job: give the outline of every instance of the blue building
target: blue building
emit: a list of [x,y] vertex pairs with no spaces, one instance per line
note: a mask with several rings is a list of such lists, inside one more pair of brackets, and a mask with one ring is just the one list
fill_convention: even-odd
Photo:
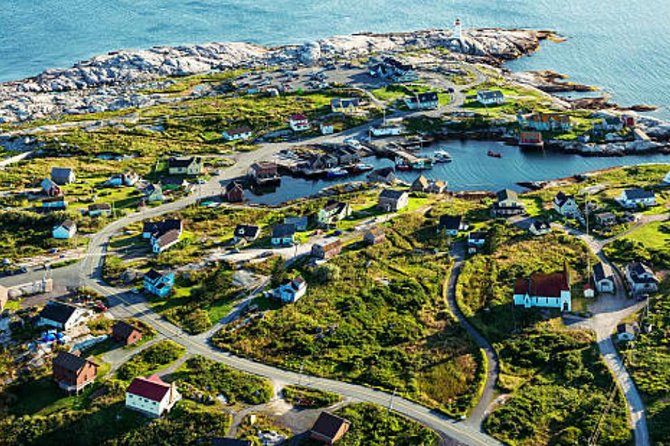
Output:
[[161,297],[164,297],[168,295],[174,285],[175,276],[173,272],[162,273],[152,269],[144,275],[144,290],[148,293]]

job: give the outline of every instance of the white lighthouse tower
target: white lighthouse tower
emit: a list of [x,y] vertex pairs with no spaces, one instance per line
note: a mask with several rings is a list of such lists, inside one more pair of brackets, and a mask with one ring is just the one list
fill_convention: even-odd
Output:
[[452,38],[457,40],[462,41],[463,36],[462,23],[460,18],[457,18],[454,25],[453,36]]

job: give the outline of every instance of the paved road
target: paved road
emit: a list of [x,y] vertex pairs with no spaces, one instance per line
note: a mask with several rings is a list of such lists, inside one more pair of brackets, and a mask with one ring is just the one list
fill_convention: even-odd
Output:
[[644,302],[637,302],[629,298],[622,278],[604,254],[603,248],[613,241],[646,224],[659,221],[664,221],[669,218],[665,215],[642,215],[632,227],[627,231],[605,240],[600,240],[577,229],[564,228],[567,232],[576,236],[586,243],[603,263],[612,267],[616,288],[616,294],[602,297],[590,305],[589,309],[594,315],[590,318],[574,325],[580,328],[590,329],[596,333],[596,338],[600,352],[626,398],[630,421],[634,432],[635,446],[649,446],[649,437],[644,404],[640,395],[630,375],[624,365],[614,346],[611,335],[620,322],[638,311],[644,306]]
[[461,241],[453,244],[450,254],[453,258],[454,262],[449,279],[447,292],[449,308],[456,317],[463,328],[467,331],[470,336],[485,353],[488,361],[488,367],[485,386],[481,397],[477,405],[467,419],[466,423],[478,429],[480,428],[482,423],[489,413],[489,409],[495,397],[496,393],[495,387],[497,382],[499,371],[499,365],[496,353],[491,345],[469,322],[466,317],[459,308],[456,298],[456,288],[458,280],[465,258],[465,243]]

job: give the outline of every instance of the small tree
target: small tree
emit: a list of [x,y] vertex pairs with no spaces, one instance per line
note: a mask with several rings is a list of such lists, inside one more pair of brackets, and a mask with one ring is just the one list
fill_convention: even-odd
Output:
[[279,285],[286,279],[287,275],[285,264],[283,258],[279,255],[274,261],[271,272],[271,283],[274,288]]
[[331,264],[323,264],[317,268],[314,272],[315,281],[316,280],[320,283],[324,284],[329,283],[333,281],[339,280],[341,273],[341,269],[337,265]]

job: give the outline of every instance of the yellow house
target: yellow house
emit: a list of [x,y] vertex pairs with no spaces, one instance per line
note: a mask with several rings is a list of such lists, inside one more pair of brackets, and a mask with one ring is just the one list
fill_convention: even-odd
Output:
[[170,175],[186,175],[193,176],[201,174],[203,170],[202,158],[198,157],[171,157],[168,161],[168,170]]
[[354,113],[358,111],[360,106],[360,100],[357,98],[336,98],[331,100],[331,109],[333,113],[348,113],[346,114]]

